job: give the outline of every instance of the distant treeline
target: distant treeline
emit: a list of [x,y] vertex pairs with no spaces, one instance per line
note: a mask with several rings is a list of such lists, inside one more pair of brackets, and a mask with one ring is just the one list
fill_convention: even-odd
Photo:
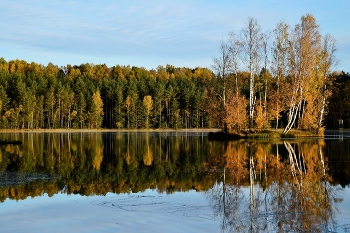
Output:
[[209,89],[215,87],[218,83],[213,72],[206,68],[191,69],[187,68],[176,68],[170,65],[164,67],[160,66],[155,70],[147,70],[143,68],[124,66],[117,66],[109,67],[102,65],[83,64],[79,66],[58,67],[50,63],[46,66],[34,62],[30,63],[20,60],[6,61],[2,58],[0,62],[0,127],[12,129],[59,128],[121,128],[128,129],[151,128],[187,128],[218,127],[220,119],[214,116],[208,104],[212,98],[207,94]]
[[[240,89],[244,97],[249,98],[249,72],[242,72],[225,77],[225,81],[206,68],[178,68],[171,65],[160,66],[156,69],[148,70],[144,68],[125,66],[118,66],[108,67],[104,65],[83,64],[76,66],[59,67],[50,63],[46,66],[34,62],[30,63],[20,60],[7,61],[1,57],[0,62],[0,128],[13,129],[64,128],[108,128],[129,129],[152,128],[201,128],[224,127],[225,112],[221,95],[224,84],[227,100],[234,94],[238,79]],[[349,126],[350,112],[350,75],[343,73],[332,73],[332,95],[329,99],[328,125],[333,126],[340,119],[344,119],[344,127]],[[261,82],[256,82],[257,87],[266,80],[258,77],[273,76],[263,69],[257,76]],[[275,83],[272,77],[267,85],[272,88]],[[275,121],[271,117],[268,124],[273,125]],[[283,126],[283,110],[282,115],[282,122],[279,126]]]

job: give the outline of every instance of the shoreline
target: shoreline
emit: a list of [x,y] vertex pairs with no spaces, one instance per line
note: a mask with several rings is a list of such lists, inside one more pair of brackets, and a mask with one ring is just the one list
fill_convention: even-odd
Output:
[[330,129],[326,130],[321,134],[317,135],[309,131],[305,131],[296,129],[291,130],[284,134],[282,129],[273,130],[269,129],[271,130],[266,130],[258,132],[234,133],[229,133],[221,131],[213,132],[209,132],[209,139],[211,140],[224,141],[228,140],[251,139],[266,139],[270,140],[283,139],[323,139],[331,137],[336,135],[346,137],[350,137],[350,129]]
[[192,128],[190,129],[0,129],[0,133],[62,133],[83,132],[208,132],[206,133],[213,132],[220,132],[223,130],[216,128]]
[[341,134],[346,137],[350,137],[350,129],[326,129],[323,136],[313,135],[305,131],[293,130],[289,133],[285,135],[281,134],[282,130],[280,129],[267,132],[254,133],[242,134],[235,134],[225,133],[219,128],[200,128],[178,129],[108,129],[102,128],[100,129],[0,129],[0,134],[23,133],[188,133],[208,133],[211,140],[226,140],[249,139],[276,139],[317,138],[326,138]]

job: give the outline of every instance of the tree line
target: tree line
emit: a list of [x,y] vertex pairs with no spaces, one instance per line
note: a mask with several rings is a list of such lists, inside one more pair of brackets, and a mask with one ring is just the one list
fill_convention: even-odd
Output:
[[206,68],[191,69],[187,68],[176,68],[170,65],[160,66],[156,69],[148,70],[144,68],[125,66],[118,66],[108,67],[104,65],[83,64],[76,66],[59,67],[50,63],[46,66],[34,62],[30,63],[20,60],[6,61],[2,58],[0,62],[0,128],[16,129],[59,128],[106,128],[129,129],[152,128],[183,128],[218,127],[218,121],[211,117],[205,105],[205,90],[216,82],[214,73]]
[[[0,59],[0,128],[14,129],[61,128],[114,128],[119,129],[164,128],[202,128],[221,127],[230,132],[239,132],[246,129],[284,128],[285,133],[294,128],[310,131],[321,134],[327,121],[328,126],[334,126],[339,119],[344,119],[344,126],[349,125],[349,113],[346,106],[348,96],[346,91],[349,85],[349,74],[334,71],[337,60],[335,56],[336,42],[331,35],[322,36],[315,18],[311,15],[301,16],[301,22],[292,27],[280,21],[272,32],[262,32],[257,20],[249,18],[245,27],[239,32],[230,32],[227,40],[220,43],[220,56],[213,59],[213,70],[198,67],[193,69],[168,65],[149,70],[142,67],[96,65],[92,64],[70,65],[59,67],[51,63],[46,66],[32,62],[17,60],[7,61],[3,58]],[[343,111],[334,113],[340,107]]]

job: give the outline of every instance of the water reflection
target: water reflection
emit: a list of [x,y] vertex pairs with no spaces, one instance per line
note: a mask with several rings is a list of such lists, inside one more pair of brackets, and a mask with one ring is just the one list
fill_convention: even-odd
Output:
[[325,142],[321,140],[313,141],[295,142],[284,141],[273,144],[257,142],[242,141],[226,142],[225,159],[223,181],[215,184],[213,188],[207,191],[207,196],[215,212],[222,220],[222,232],[228,232],[316,232],[331,231],[335,229],[334,217],[337,212],[337,203],[342,201],[336,188],[331,185],[332,179],[328,172],[328,166],[324,154]]
[[215,145],[210,144],[205,134],[201,133],[192,134],[182,133],[139,133],[135,132],[129,133],[98,133],[22,133],[1,135],[4,139],[13,140],[20,140],[24,143],[20,146],[14,145],[0,146],[0,171],[15,172],[22,174],[56,174],[55,179],[49,180],[38,180],[34,182],[17,182],[18,185],[6,185],[6,181],[0,181],[0,200],[4,201],[7,197],[18,200],[26,198],[25,194],[19,195],[21,193],[28,193],[38,195],[45,192],[51,195],[60,191],[66,186],[65,192],[84,195],[100,194],[104,195],[108,192],[121,193],[138,192],[150,188],[171,193],[175,191],[199,190],[207,190],[215,183],[214,179],[206,179],[207,174],[202,172],[204,164],[211,155],[211,151],[215,150]]
[[204,191],[216,216],[221,219],[222,232],[300,232],[312,232],[333,231],[336,225],[334,220],[337,213],[337,207],[342,200],[336,187],[349,185],[350,175],[349,163],[350,159],[349,141],[326,140],[270,141],[233,141],[225,142],[209,141],[205,133],[139,133],[135,132],[123,133],[9,133],[0,135],[1,140],[22,140],[22,145],[8,145],[0,146],[0,202],[7,198],[18,200],[41,195],[46,193],[50,196],[59,193],[90,195],[104,195],[109,192],[118,193],[126,193],[143,191],[149,189],[170,193],[191,190]]

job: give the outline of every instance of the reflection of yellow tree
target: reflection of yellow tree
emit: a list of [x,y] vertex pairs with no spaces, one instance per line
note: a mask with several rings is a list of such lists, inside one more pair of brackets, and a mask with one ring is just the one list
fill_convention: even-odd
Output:
[[267,177],[267,165],[270,164],[270,161],[273,157],[271,153],[270,154],[271,148],[271,144],[259,143],[255,145],[255,154],[254,159],[255,157],[256,163],[255,168],[258,173],[259,171],[259,177],[261,181],[262,179],[263,173],[266,181]]
[[94,142],[91,149],[91,155],[93,158],[92,164],[93,166],[96,170],[100,170],[100,166],[102,162],[103,158],[103,154],[104,146],[101,136],[102,135],[95,135],[93,142]]
[[[234,172],[233,177],[240,176],[240,181],[249,180],[250,186],[250,196],[240,195],[239,191],[246,182],[236,183],[225,182],[222,187],[217,185],[207,192],[214,208],[214,212],[223,218],[223,230],[239,232],[256,232],[261,230],[268,232],[273,229],[279,232],[293,231],[302,232],[320,232],[322,227],[327,227],[327,230],[332,230],[334,210],[334,203],[338,201],[335,190],[330,184],[330,179],[327,174],[327,165],[323,155],[324,141],[311,141],[292,143],[288,141],[281,143],[277,143],[273,149],[272,144],[264,144],[260,142],[229,142],[224,155],[226,162],[226,168],[230,167]],[[260,170],[260,179],[265,181],[260,188],[255,183],[256,179],[255,172]],[[285,147],[285,153],[281,156],[278,151],[278,147]],[[242,162],[237,158],[245,158]],[[274,150],[277,155],[272,155]]]
[[101,151],[96,151],[96,155],[95,153],[92,164],[93,166],[96,170],[100,170],[100,166],[103,159],[103,153],[102,155]]
[[[291,194],[289,200],[288,211],[294,214],[297,220],[296,227],[313,232],[320,230],[320,226],[332,220],[334,210],[331,203],[334,202],[334,189],[329,185],[330,179],[325,172],[325,166],[322,154],[323,141],[301,142],[293,146],[287,142],[285,144],[287,148],[289,160],[285,165],[286,168],[290,167],[288,175],[290,185],[289,189]],[[320,213],[328,213],[326,215]]]
[[153,154],[149,145],[149,141],[148,138],[150,137],[146,137],[146,143],[145,147],[146,151],[143,156],[143,160],[144,164],[148,166],[152,165],[153,159]]
[[125,160],[127,165],[130,165],[131,163],[132,158],[130,153],[128,149],[125,155]]
[[248,173],[246,168],[247,162],[247,154],[246,145],[242,143],[234,141],[230,141],[232,142],[228,142],[227,148],[224,154],[225,161],[226,163],[225,168],[229,171],[229,175],[234,178],[235,181],[236,179],[236,184],[238,184],[246,177],[247,173]]
[[[132,162],[133,157],[134,157],[132,153],[130,151],[131,147],[130,149],[130,135],[128,134],[126,139],[126,143],[122,143],[122,138],[119,137],[118,140],[119,143],[116,143],[117,145],[120,144],[122,145],[125,144],[125,148],[123,148],[125,152],[125,160],[127,165],[128,165],[129,167]],[[121,154],[121,149],[122,148],[118,147],[117,146],[118,150],[117,154]]]
[[146,153],[144,155],[143,160],[144,164],[148,166],[152,165],[153,159],[153,155],[151,151],[150,150],[149,148]]

